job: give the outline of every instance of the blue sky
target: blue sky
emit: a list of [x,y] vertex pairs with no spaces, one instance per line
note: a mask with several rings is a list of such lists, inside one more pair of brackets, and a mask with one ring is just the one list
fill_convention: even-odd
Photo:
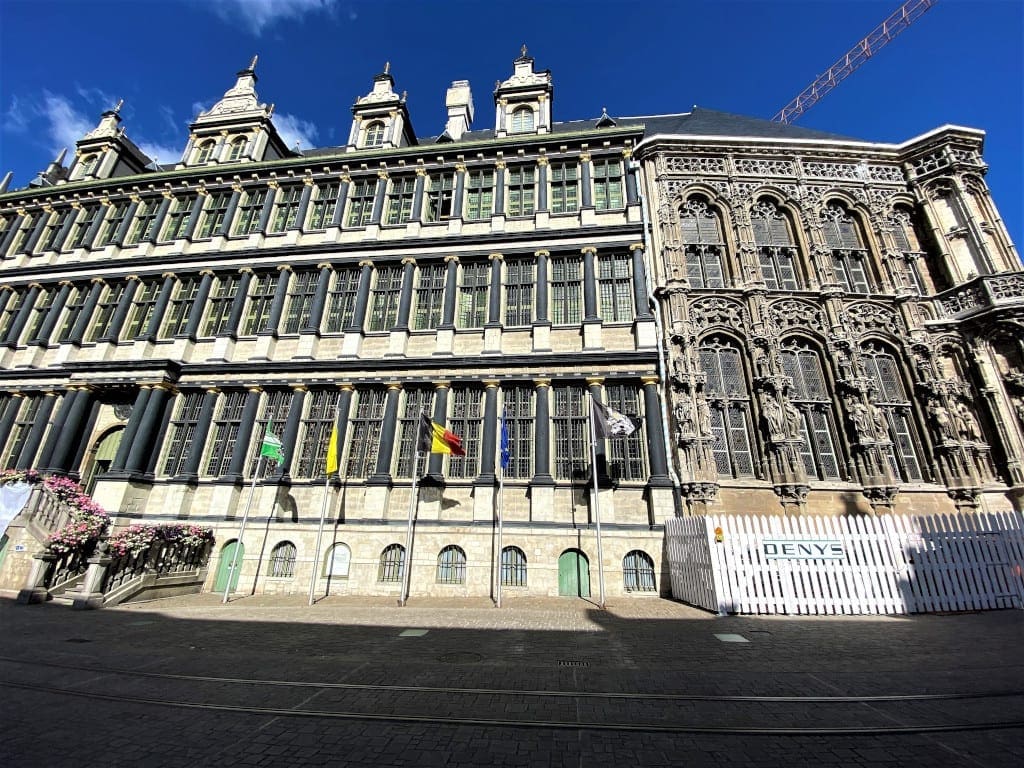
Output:
[[[898,0],[773,0],[702,2],[694,0],[520,0],[516,2],[375,0],[0,0],[0,172],[14,171],[14,186],[24,186],[55,154],[95,125],[99,114],[121,98],[127,136],[164,163],[176,161],[184,147],[189,121],[233,84],[235,74],[257,53],[260,100],[276,103],[275,124],[294,146],[329,146],[345,141],[353,100],[369,91],[372,77],[390,60],[397,90],[406,90],[416,134],[427,137],[443,131],[445,90],[453,79],[470,79],[477,109],[476,128],[493,121],[491,94],[496,79],[506,79],[522,44],[527,44],[538,69],[551,69],[555,81],[555,120],[595,118],[605,106],[612,116],[686,112],[692,105],[769,118],[901,4]],[[1024,3],[1019,0],[941,0],[918,21],[797,121],[799,125],[872,141],[900,142],[948,122],[986,130],[985,156],[992,169],[987,179],[1015,243],[1024,244],[1024,160]]]

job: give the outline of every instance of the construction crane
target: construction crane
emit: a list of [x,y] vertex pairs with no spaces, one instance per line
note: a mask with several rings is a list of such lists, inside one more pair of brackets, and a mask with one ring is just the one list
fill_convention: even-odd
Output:
[[939,0],[907,0],[897,10],[830,67],[773,117],[773,121],[788,124],[793,122],[834,88],[935,4]]

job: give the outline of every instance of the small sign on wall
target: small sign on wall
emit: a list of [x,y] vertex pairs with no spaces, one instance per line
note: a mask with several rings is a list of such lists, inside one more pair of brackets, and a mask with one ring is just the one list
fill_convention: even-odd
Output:
[[841,540],[789,540],[763,539],[762,544],[762,552],[766,560],[785,559],[827,559],[834,560],[845,559],[845,550]]

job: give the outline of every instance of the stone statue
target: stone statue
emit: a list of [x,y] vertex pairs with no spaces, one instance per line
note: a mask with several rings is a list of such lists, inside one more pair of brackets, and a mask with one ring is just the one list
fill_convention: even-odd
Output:
[[939,432],[944,440],[957,440],[957,431],[946,408],[937,403],[933,402],[927,409],[934,422]]
[[694,431],[693,406],[688,392],[678,399],[674,408],[674,412],[677,428],[677,436],[680,442],[686,436],[694,436]]
[[871,431],[871,416],[867,408],[862,401],[855,401],[850,409],[850,414],[858,439],[864,439],[870,437]]
[[965,403],[959,402],[956,407],[955,416],[957,423],[957,429],[961,437],[965,440],[977,442],[981,441],[981,435],[977,420],[974,415]]
[[803,437],[803,417],[800,411],[792,402],[787,400],[785,404],[785,411],[786,427],[788,436],[795,439]]
[[879,440],[885,440],[889,439],[889,426],[884,411],[873,403],[870,407],[870,414],[876,435]]
[[769,393],[762,393],[762,402],[763,414],[771,437],[781,436],[785,434],[785,417],[781,406],[776,395]]
[[710,413],[707,403],[704,399],[698,399],[698,417],[701,436],[708,437],[712,435],[712,427]]

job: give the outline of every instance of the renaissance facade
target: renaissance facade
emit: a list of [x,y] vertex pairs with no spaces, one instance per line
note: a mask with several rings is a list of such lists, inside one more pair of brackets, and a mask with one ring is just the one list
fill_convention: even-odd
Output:
[[[158,166],[128,139],[116,107],[80,143],[68,168],[58,159],[29,188],[0,195],[0,466],[76,475],[119,525],[187,519],[215,527],[218,551],[205,588],[305,593],[314,577],[319,593],[398,594],[409,555],[411,594],[488,595],[499,577],[506,594],[585,594],[598,573],[591,483],[596,470],[607,594],[668,594],[662,523],[668,516],[714,510],[740,514],[829,514],[967,509],[1014,504],[1021,477],[1024,370],[1016,320],[1023,286],[1018,259],[986,189],[979,131],[947,127],[901,145],[879,145],[707,110],[645,118],[554,121],[552,78],[524,52],[494,92],[494,126],[473,130],[474,104],[468,81],[455,81],[446,94],[447,122],[441,135],[420,139],[387,67],[355,105],[347,145],[306,151],[288,150],[255,91],[255,60],[215,106],[195,119],[180,163]],[[593,395],[641,425],[631,436],[599,442],[592,463],[587,398]],[[423,411],[462,437],[467,456],[415,458],[416,431]],[[253,477],[256,498],[235,574],[228,571]],[[268,428],[282,439],[284,461],[263,465],[258,448]],[[340,472],[325,484],[327,441],[335,425],[341,440]],[[413,478],[418,478],[414,545],[405,552]],[[503,472],[496,459],[502,417],[508,428],[510,461]],[[314,542],[326,493],[329,531],[318,557]],[[505,534],[498,553],[494,520],[500,506]],[[21,569],[9,552],[4,572]]]

